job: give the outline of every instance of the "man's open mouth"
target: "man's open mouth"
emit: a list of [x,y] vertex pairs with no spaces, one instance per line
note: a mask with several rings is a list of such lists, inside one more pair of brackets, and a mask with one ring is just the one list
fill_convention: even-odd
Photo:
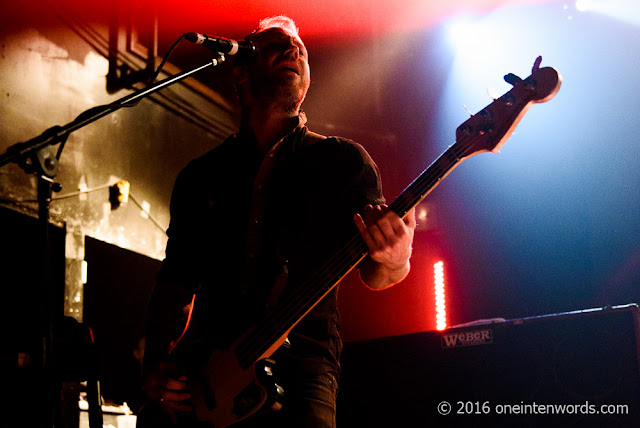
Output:
[[287,64],[282,64],[284,65],[280,65],[279,70],[283,70],[292,72],[296,74],[297,75],[299,75],[299,70],[295,65]]

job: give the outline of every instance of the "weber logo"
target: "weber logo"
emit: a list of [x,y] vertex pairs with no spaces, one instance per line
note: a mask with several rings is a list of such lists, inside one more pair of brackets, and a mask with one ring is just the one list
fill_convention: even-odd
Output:
[[459,333],[443,334],[441,341],[442,348],[449,348],[469,346],[488,344],[492,343],[492,329],[482,329],[484,330],[470,331]]

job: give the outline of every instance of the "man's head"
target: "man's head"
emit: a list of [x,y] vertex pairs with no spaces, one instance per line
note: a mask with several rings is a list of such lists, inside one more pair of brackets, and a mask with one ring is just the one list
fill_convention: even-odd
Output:
[[300,38],[294,22],[289,18],[282,16],[264,19],[260,22],[258,29],[244,39],[254,42],[259,53],[245,63],[236,64],[234,68],[234,82],[238,87],[238,91],[243,107],[249,107],[254,103],[275,105],[284,111],[297,113],[310,85],[310,73],[306,48]]

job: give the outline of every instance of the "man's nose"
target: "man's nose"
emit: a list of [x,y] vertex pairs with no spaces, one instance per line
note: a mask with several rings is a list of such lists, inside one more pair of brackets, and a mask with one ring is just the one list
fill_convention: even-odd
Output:
[[286,42],[285,55],[289,56],[291,55],[294,59],[298,58],[300,54],[300,50],[298,46],[294,43],[294,39],[290,37],[289,41]]

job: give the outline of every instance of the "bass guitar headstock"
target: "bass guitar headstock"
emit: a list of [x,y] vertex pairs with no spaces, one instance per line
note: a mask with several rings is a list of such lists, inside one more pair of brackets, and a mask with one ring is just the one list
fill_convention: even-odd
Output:
[[538,57],[534,63],[531,75],[524,80],[511,73],[505,75],[504,79],[513,86],[511,90],[474,115],[456,129],[456,151],[461,160],[481,152],[496,152],[500,150],[530,106],[536,103],[543,103],[554,97],[561,85],[561,75],[553,68],[549,67],[539,68],[542,57]]

